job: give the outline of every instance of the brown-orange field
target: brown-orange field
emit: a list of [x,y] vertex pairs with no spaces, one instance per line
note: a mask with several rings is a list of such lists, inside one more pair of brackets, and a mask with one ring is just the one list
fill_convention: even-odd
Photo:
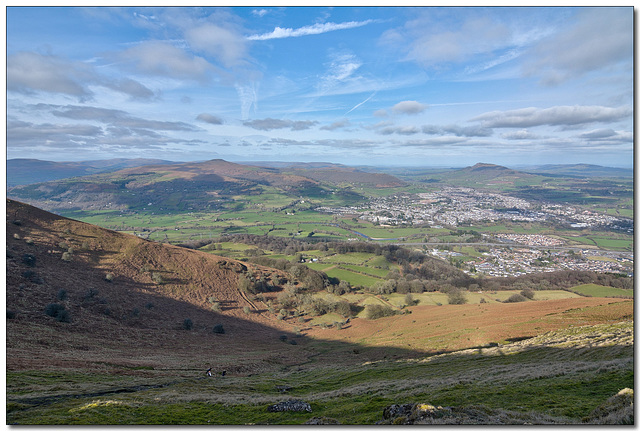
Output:
[[309,334],[316,338],[377,346],[385,346],[410,349],[426,352],[455,350],[485,345],[496,342],[531,337],[562,328],[633,319],[633,301],[616,298],[591,298],[584,297],[566,299],[512,303],[495,303],[435,306],[430,305],[411,307],[411,313],[375,320],[355,319],[350,322],[350,326],[340,331],[315,329]]

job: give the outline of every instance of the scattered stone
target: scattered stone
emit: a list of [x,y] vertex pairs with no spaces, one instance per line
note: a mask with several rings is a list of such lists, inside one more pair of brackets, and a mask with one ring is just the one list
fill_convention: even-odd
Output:
[[337,419],[325,417],[315,417],[311,419],[310,419],[303,424],[305,425],[340,425],[340,423]]
[[299,400],[291,400],[285,401],[267,407],[267,412],[278,412],[291,411],[302,412],[300,411],[312,412],[311,406],[307,403]]
[[451,408],[448,407],[434,406],[430,404],[422,403],[418,403],[416,404],[396,404],[386,407],[383,411],[383,417],[385,420],[379,423],[399,425],[404,424],[412,424],[418,421],[430,418],[440,418],[451,415]]

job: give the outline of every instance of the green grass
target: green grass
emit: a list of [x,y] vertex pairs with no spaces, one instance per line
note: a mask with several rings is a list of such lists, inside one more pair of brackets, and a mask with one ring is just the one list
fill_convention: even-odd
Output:
[[352,253],[338,254],[330,256],[323,258],[323,261],[328,262],[336,263],[355,264],[363,264],[376,255],[370,253],[366,253],[354,252]]
[[368,266],[343,264],[342,267],[349,270],[356,272],[361,272],[370,275],[378,277],[385,277],[389,273],[388,269],[375,268]]
[[618,296],[629,297],[634,298],[634,291],[631,289],[622,289],[592,284],[586,284],[574,287],[572,290],[578,293],[595,297],[613,297]]
[[337,278],[349,282],[353,286],[363,286],[367,287],[371,286],[380,280],[379,278],[375,278],[364,274],[355,273],[355,272],[344,269],[338,268],[334,268],[324,272],[329,276]]
[[[99,425],[167,424],[234,425],[257,424],[302,424],[313,417],[335,418],[342,424],[371,425],[382,419],[382,410],[391,404],[422,403],[445,406],[480,406],[487,409],[501,409],[521,413],[531,412],[569,418],[578,422],[623,387],[634,388],[633,345],[617,345],[618,338],[609,338],[609,343],[596,348],[584,349],[586,337],[606,337],[624,331],[631,338],[633,331],[633,323],[577,327],[542,336],[537,344],[520,345],[516,343],[490,349],[477,349],[414,360],[388,359],[349,365],[313,362],[277,372],[259,372],[252,375],[211,379],[172,375],[173,382],[164,387],[131,392],[73,397],[68,385],[75,383],[109,385],[114,389],[125,383],[129,376],[111,376],[100,373],[63,372],[58,375],[38,371],[7,374],[7,424],[42,425],[65,424]],[[17,390],[28,382],[39,385],[48,393],[47,388],[60,387],[58,397],[38,404],[29,404],[28,399],[18,396]],[[291,398],[309,402],[313,412],[268,413],[266,406]],[[156,384],[167,380],[156,375],[149,378],[136,377],[136,384]],[[326,341],[312,341],[315,351],[331,352],[332,347]],[[288,393],[280,394],[276,389],[276,384],[292,387]],[[91,393],[96,386],[84,390]]]
[[615,249],[632,250],[633,244],[633,239],[616,239],[605,237],[592,237],[593,240],[599,247],[607,249]]
[[335,264],[329,263],[316,263],[312,262],[310,263],[306,263],[305,265],[312,269],[319,271],[324,271],[327,269],[335,266]]

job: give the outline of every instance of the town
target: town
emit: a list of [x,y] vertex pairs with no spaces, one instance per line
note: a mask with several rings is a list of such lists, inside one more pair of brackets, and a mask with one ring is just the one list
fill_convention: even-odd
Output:
[[[442,226],[454,228],[460,226],[472,226],[473,223],[506,221],[537,222],[548,222],[575,228],[611,228],[624,222],[621,218],[560,204],[535,204],[519,198],[462,187],[445,187],[440,190],[427,193],[409,194],[405,193],[372,199],[365,204],[337,208],[319,207],[315,209],[322,212],[345,215],[357,215],[359,219],[381,225],[419,225]],[[626,229],[627,233],[633,233],[633,226]]]
[[[562,204],[535,204],[524,199],[462,187],[445,187],[440,190],[427,193],[393,195],[374,199],[365,205],[335,208],[322,207],[315,210],[346,216],[357,216],[359,220],[382,226],[425,226],[452,229],[502,221],[539,223],[579,231],[586,228],[613,230],[626,223],[625,233],[633,234],[633,226],[631,221]],[[569,246],[564,239],[552,235],[501,233],[483,234],[476,244],[484,250],[481,257],[464,255],[449,244],[434,244],[430,242],[423,246],[429,254],[447,260],[466,272],[499,277],[516,276],[533,273],[572,270],[618,273],[633,275],[633,251],[608,251],[590,247]]]
[[549,249],[518,247],[492,247],[489,251],[481,253],[482,257],[471,260],[466,259],[464,254],[456,251],[437,249],[430,249],[430,254],[455,264],[466,273],[475,274],[482,274],[497,277],[504,277],[517,276],[541,272],[551,272],[563,270],[588,271],[607,273],[617,273],[632,276],[633,270],[633,253],[627,252],[615,252],[599,250],[581,249]]

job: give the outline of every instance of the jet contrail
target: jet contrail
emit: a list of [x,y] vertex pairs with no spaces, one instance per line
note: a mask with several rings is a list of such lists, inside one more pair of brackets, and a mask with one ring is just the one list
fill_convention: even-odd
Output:
[[373,92],[367,99],[356,105],[344,114],[345,115],[346,115],[353,111],[371,99],[377,92]]

